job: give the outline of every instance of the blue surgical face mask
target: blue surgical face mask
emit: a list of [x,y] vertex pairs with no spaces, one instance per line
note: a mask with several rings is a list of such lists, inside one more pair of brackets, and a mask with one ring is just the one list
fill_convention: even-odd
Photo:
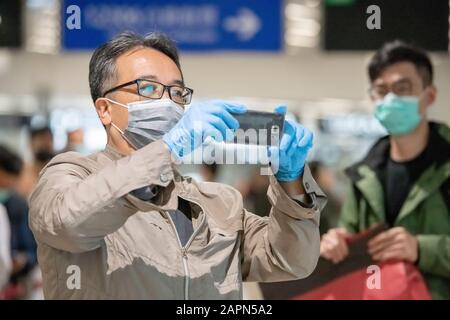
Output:
[[122,135],[125,140],[135,149],[139,149],[154,141],[161,139],[164,134],[174,127],[176,123],[180,120],[184,112],[184,109],[170,99],[165,99],[138,101],[125,105],[110,99],[107,100],[128,109],[128,125],[126,129],[122,130],[113,123],[110,124],[117,129]]
[[419,112],[419,97],[411,96],[398,96],[392,93],[388,93],[382,100],[377,101],[374,112],[375,117],[391,135],[402,135],[410,133],[417,128],[421,120],[421,116]]

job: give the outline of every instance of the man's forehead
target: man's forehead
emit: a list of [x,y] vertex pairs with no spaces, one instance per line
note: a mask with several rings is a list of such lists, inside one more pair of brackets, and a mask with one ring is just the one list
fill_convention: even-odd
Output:
[[171,82],[182,81],[181,73],[178,67],[172,59],[160,51],[151,48],[143,47],[137,47],[119,56],[116,62],[116,68],[117,76],[120,82],[130,81],[139,78],[144,78],[147,76],[151,76],[154,80],[162,82]]
[[406,81],[415,82],[415,80],[420,80],[420,76],[417,71],[415,65],[409,62],[398,62],[387,67],[381,72],[379,76],[374,82],[376,84],[380,84],[393,83],[401,81]]

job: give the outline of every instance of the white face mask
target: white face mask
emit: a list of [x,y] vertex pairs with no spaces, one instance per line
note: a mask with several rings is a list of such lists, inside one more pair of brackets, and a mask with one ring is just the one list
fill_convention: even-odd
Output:
[[128,125],[126,129],[122,130],[113,123],[110,124],[119,131],[127,142],[136,150],[141,148],[152,142],[161,139],[165,133],[172,129],[181,118],[184,112],[184,109],[170,99],[149,100],[133,102],[125,105],[110,99],[106,98],[109,101],[128,109]]

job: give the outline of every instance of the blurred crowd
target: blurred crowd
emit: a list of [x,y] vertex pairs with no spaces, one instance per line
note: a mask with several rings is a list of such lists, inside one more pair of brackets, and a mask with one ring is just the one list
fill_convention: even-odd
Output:
[[[41,276],[37,261],[37,248],[35,240],[28,224],[28,208],[27,199],[38,181],[39,173],[50,160],[56,155],[52,130],[48,125],[29,130],[30,150],[32,154],[32,161],[26,162],[10,148],[4,145],[0,145],[0,299],[43,299],[42,290]],[[77,129],[67,133],[67,145],[62,152],[69,151],[83,152],[83,129]]]

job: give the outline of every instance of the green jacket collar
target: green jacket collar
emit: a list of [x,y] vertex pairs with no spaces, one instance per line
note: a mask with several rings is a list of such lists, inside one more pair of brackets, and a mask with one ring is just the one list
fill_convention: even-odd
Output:
[[[430,139],[429,143],[433,148],[433,152],[436,156],[435,161],[431,163],[427,170],[421,174],[411,190],[399,214],[397,220],[406,216],[411,212],[425,199],[433,192],[437,190],[440,186],[450,175],[450,128],[444,124],[430,123]],[[364,197],[380,220],[385,220],[384,192],[380,177],[383,175],[384,166],[389,156],[390,144],[388,135],[377,141],[363,160],[350,167],[345,171],[354,184]]]

